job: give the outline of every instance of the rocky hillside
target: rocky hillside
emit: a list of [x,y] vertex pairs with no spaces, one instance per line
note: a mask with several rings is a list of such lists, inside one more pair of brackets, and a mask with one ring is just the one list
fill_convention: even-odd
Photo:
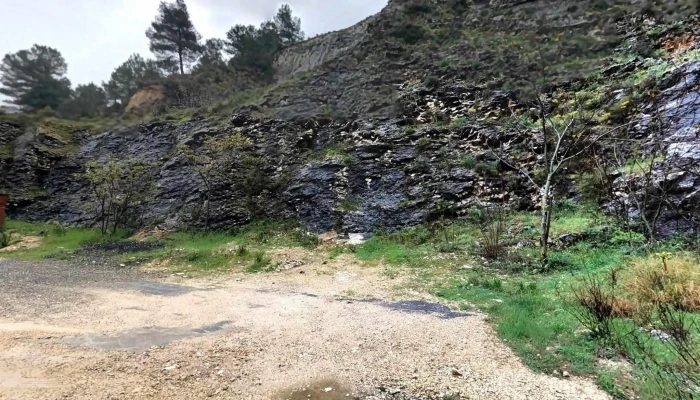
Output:
[[[201,210],[207,196],[203,179],[179,152],[184,146],[199,154],[208,138],[245,137],[247,145],[236,150],[231,180],[218,182],[210,193],[211,227],[220,228],[239,226],[259,216],[299,218],[309,230],[368,233],[381,229],[392,230],[442,218],[467,215],[475,204],[504,203],[516,209],[534,209],[539,202],[537,191],[514,166],[536,172],[541,140],[532,103],[525,92],[502,90],[531,78],[532,65],[522,64],[523,39],[530,34],[566,31],[573,41],[560,37],[555,47],[562,56],[547,68],[553,80],[547,91],[548,112],[556,119],[587,112],[586,129],[606,130],[635,142],[624,151],[651,148],[652,128],[644,115],[659,114],[669,127],[662,132],[661,158],[681,158],[683,162],[651,175],[656,182],[670,182],[673,210],[664,209],[664,226],[684,230],[700,216],[694,214],[700,193],[700,180],[688,166],[700,161],[699,143],[695,117],[700,109],[695,82],[700,53],[694,39],[700,25],[694,16],[679,24],[665,24],[650,18],[632,18],[613,27],[625,30],[624,37],[593,28],[594,17],[615,14],[596,12],[601,2],[583,1],[572,7],[561,1],[475,2],[443,0],[428,8],[422,2],[393,0],[383,12],[350,29],[315,38],[281,52],[277,59],[279,76],[285,83],[268,92],[263,103],[220,119],[202,112],[178,122],[164,120],[97,133],[50,121],[38,124],[0,123],[0,186],[11,193],[10,216],[35,220],[54,220],[77,225],[93,225],[95,216],[86,207],[92,197],[90,184],[81,175],[90,161],[139,159],[153,167],[154,186],[132,222],[141,225],[158,225],[173,229],[203,226]],[[592,158],[570,166],[556,183],[559,199],[591,197],[591,189],[580,183],[599,179]],[[634,179],[634,169],[622,164],[603,179],[610,189],[592,200],[611,210],[630,201],[621,198]],[[575,44],[585,40],[592,56],[577,60]],[[507,148],[509,163],[495,156],[493,149]],[[661,168],[644,150],[644,165]],[[593,147],[604,153],[611,146],[602,143]],[[288,118],[264,118],[269,113]],[[504,56],[512,61],[501,65]],[[626,10],[608,6],[605,10]]]
[[[661,20],[677,20],[695,9],[691,1],[676,1],[672,7],[667,2],[640,0],[597,1],[525,0],[479,1],[459,0],[391,0],[381,12],[350,28],[320,36],[281,51],[276,58],[275,66],[278,72],[278,82],[264,97],[258,109],[262,114],[284,119],[324,115],[349,118],[399,116],[401,110],[394,104],[399,92],[396,86],[410,81],[433,85],[437,81],[457,79],[492,89],[520,90],[530,91],[530,81],[541,78],[543,66],[548,68],[547,78],[552,85],[582,76],[611,61],[618,45],[635,33],[645,15]],[[649,44],[639,43],[640,48]]]

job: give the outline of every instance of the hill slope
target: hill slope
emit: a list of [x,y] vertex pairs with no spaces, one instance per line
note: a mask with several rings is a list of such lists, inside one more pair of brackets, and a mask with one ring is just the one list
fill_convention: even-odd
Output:
[[347,29],[320,36],[280,51],[275,60],[278,83],[265,94],[259,108],[262,114],[287,119],[323,114],[335,117],[383,117],[396,115],[397,85],[412,81],[432,84],[439,80],[461,79],[472,85],[484,85],[494,89],[521,89],[530,87],[528,82],[541,76],[546,65],[549,83],[556,83],[580,76],[609,61],[621,39],[630,34],[630,25],[621,22],[623,18],[629,21],[637,16],[649,15],[659,19],[675,19],[692,11],[691,1],[676,1],[672,7],[660,1],[634,0],[601,1],[525,0],[476,1],[462,0],[392,0],[381,12]]

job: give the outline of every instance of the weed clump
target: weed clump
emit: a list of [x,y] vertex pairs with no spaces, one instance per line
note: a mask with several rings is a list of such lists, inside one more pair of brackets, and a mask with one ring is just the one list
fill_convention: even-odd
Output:
[[665,254],[659,254],[652,257],[636,260],[633,264],[631,272],[627,279],[626,286],[637,303],[641,305],[645,304],[658,305],[667,304],[676,309],[687,312],[700,312],[700,265],[697,260],[690,256],[686,255],[675,257]]
[[252,273],[266,272],[271,270],[271,260],[266,255],[264,251],[259,251],[254,254],[253,263],[247,268],[247,272]]

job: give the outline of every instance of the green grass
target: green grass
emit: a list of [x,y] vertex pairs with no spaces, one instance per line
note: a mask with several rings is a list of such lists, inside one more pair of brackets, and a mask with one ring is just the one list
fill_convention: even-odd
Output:
[[250,273],[271,271],[275,266],[265,252],[271,247],[296,247],[315,248],[319,243],[316,235],[310,234],[299,228],[296,223],[289,221],[264,220],[253,223],[242,229],[226,232],[193,233],[183,232],[171,233],[160,240],[164,243],[164,248],[122,256],[122,261],[137,260],[145,261],[162,260],[169,260],[170,267],[178,271],[199,274],[213,273],[239,267]]
[[[246,227],[235,231],[200,233],[177,232],[169,234],[160,239],[164,246],[147,251],[123,254],[116,257],[118,261],[124,263],[146,262],[160,260],[168,260],[168,267],[176,271],[203,274],[216,272],[238,267],[249,272],[258,272],[267,271],[273,268],[272,261],[265,255],[268,249],[274,247],[303,247],[313,249],[319,245],[318,237],[303,230],[295,222],[266,220],[253,223]],[[4,229],[15,233],[14,239],[24,236],[42,236],[42,241],[39,247],[20,250],[3,254],[10,257],[27,260],[37,260],[52,256],[60,256],[67,252],[80,249],[85,244],[124,240],[128,240],[128,232],[121,232],[112,236],[102,236],[98,229],[67,228],[54,224],[36,223],[8,220]]]
[[352,156],[349,154],[351,149],[349,145],[345,144],[341,144],[337,145],[334,145],[322,150],[314,152],[310,154],[308,159],[309,161],[318,162],[325,161],[333,159],[340,159],[344,161],[344,163],[349,164],[352,160]]
[[[613,268],[623,265],[638,250],[618,243],[606,242],[598,236],[592,235],[599,242],[580,242],[568,248],[554,248],[551,252],[552,269],[545,273],[536,273],[538,247],[525,248],[511,253],[502,260],[485,262],[476,255],[474,241],[480,239],[477,227],[465,221],[452,226],[457,245],[450,257],[439,256],[441,231],[420,227],[397,233],[376,235],[355,250],[356,257],[366,261],[381,261],[393,276],[401,273],[401,268],[413,278],[408,285],[415,289],[426,290],[463,309],[470,309],[474,306],[486,313],[499,336],[534,370],[549,374],[555,371],[566,371],[572,375],[597,377],[602,388],[615,396],[622,396],[613,372],[601,372],[597,359],[610,351],[610,343],[594,338],[570,312],[569,294],[572,287],[589,274],[605,274]],[[600,216],[585,210],[572,209],[557,212],[553,221],[552,234],[571,233],[580,234],[599,233],[608,221]],[[537,238],[537,229],[522,229],[530,226],[537,227],[538,217],[537,212],[516,214],[508,220],[507,226],[517,233],[506,237],[512,240],[532,240]],[[525,259],[524,266],[512,266]]]
[[502,278],[490,277],[488,272],[475,273],[471,272],[460,276],[449,283],[434,290],[434,294],[447,300],[472,304],[488,314],[498,333],[530,367],[537,371],[549,373],[555,370],[565,370],[576,375],[587,375],[595,372],[595,355],[597,348],[596,343],[582,333],[577,333],[579,323],[566,309],[557,294],[557,288],[561,279],[569,279],[564,274],[550,279],[515,277]]
[[22,236],[42,236],[42,241],[39,247],[28,249],[23,249],[5,254],[10,255],[15,258],[26,260],[38,260],[67,251],[78,250],[83,244],[94,243],[105,240],[98,229],[86,229],[70,228],[66,229],[58,228],[57,225],[42,223],[33,223],[11,220],[6,220],[4,228],[9,231],[14,232],[18,239]]
[[628,398],[626,394],[618,387],[618,382],[621,378],[619,372],[606,370],[600,372],[597,380],[598,386],[603,390],[609,393],[613,398],[623,400]]

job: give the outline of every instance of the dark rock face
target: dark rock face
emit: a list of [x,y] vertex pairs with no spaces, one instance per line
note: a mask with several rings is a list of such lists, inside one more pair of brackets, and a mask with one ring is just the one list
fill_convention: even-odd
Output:
[[[204,187],[197,174],[175,151],[178,145],[200,146],[205,137],[214,136],[220,137],[235,131],[248,138],[252,144],[241,152],[262,159],[260,174],[275,187],[249,197],[245,188],[234,182],[219,184],[212,193],[210,226],[221,229],[239,226],[250,221],[256,213],[251,210],[251,203],[266,216],[278,218],[298,218],[309,230],[321,232],[335,229],[344,232],[372,232],[380,228],[391,230],[413,225],[444,215],[461,215],[478,201],[492,199],[506,180],[520,181],[518,174],[505,174],[499,177],[483,176],[460,164],[460,156],[471,154],[478,159],[485,156],[485,149],[481,138],[490,136],[486,131],[493,128],[437,128],[430,126],[407,133],[398,125],[401,121],[354,122],[342,123],[260,121],[236,115],[228,126],[217,126],[201,121],[174,125],[155,123],[128,128],[121,128],[92,137],[80,137],[74,151],[57,159],[39,151],[45,144],[36,138],[25,145],[25,151],[16,155],[7,176],[13,198],[31,199],[11,203],[8,211],[11,217],[33,220],[56,220],[73,225],[91,225],[95,219],[84,207],[90,201],[89,184],[78,175],[89,160],[106,161],[110,155],[120,159],[139,159],[157,165],[155,173],[155,189],[144,208],[145,224],[177,228],[202,225],[201,219],[193,216],[192,209],[201,205],[205,196]],[[497,196],[506,201],[519,199],[525,192]],[[13,131],[20,127],[3,127],[17,137],[28,134]],[[28,194],[29,187],[40,189]],[[50,166],[42,168],[49,159]]]
[[700,142],[700,93],[696,86],[700,73],[700,61],[690,61],[671,70],[659,84],[661,89],[655,100],[641,107],[641,115],[632,120],[636,122],[630,130],[630,138],[643,149],[640,154],[628,160],[631,165],[642,165],[646,162],[650,166],[638,167],[642,170],[613,175],[613,198],[608,207],[618,214],[626,215],[634,221],[640,221],[644,215],[650,224],[656,219],[656,233],[661,236],[669,236],[675,233],[696,234],[700,228]]

